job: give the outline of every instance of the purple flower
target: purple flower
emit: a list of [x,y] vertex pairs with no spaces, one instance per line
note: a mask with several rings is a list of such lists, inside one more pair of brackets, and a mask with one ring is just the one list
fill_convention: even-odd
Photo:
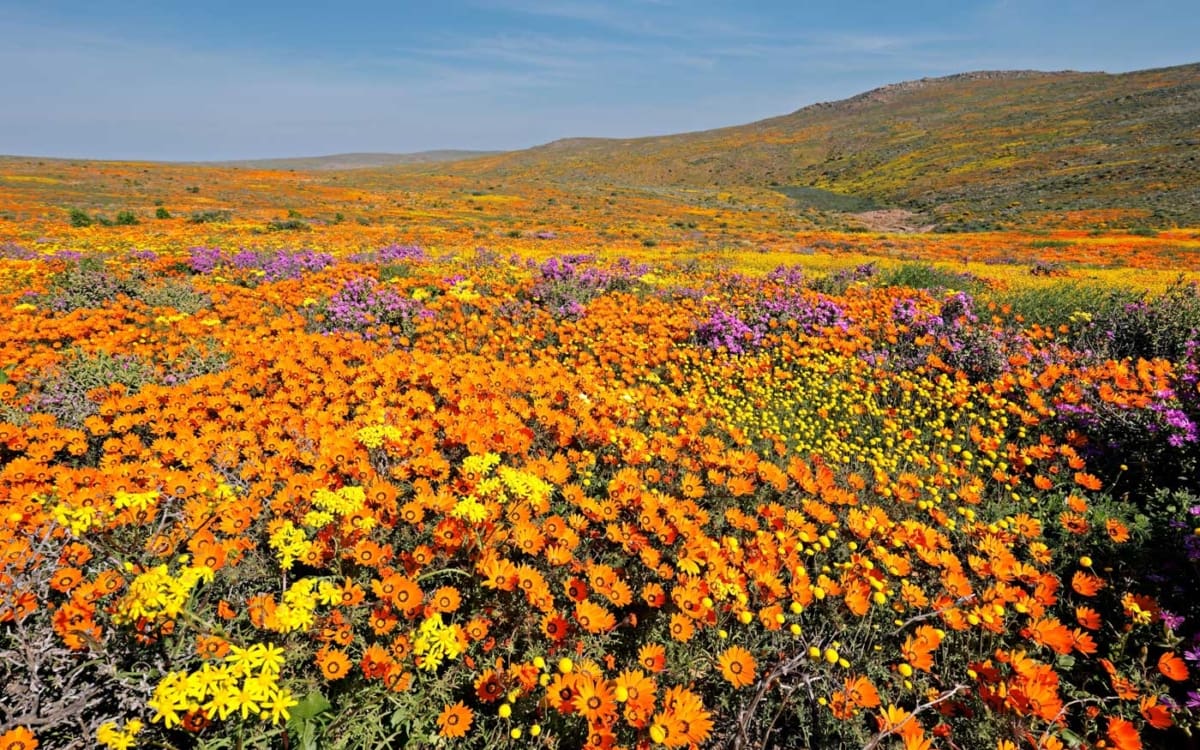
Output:
[[432,317],[432,313],[418,302],[404,297],[393,289],[381,285],[373,279],[366,277],[358,277],[346,281],[342,288],[332,296],[324,307],[324,319],[318,328],[326,332],[347,332],[358,333],[370,339],[373,335],[370,329],[376,326],[386,325],[398,328],[406,334],[413,333],[417,320]]
[[731,354],[740,354],[751,348],[757,347],[761,341],[762,333],[753,329],[734,313],[720,308],[713,312],[708,320],[700,324],[696,329],[696,337],[701,344],[713,349],[723,348]]
[[1162,621],[1172,630],[1177,630],[1185,621],[1184,617],[1170,612],[1164,609],[1161,613]]
[[188,263],[194,273],[200,273],[204,274],[211,273],[222,263],[222,251],[218,248],[198,247],[194,247],[189,250],[189,259]]

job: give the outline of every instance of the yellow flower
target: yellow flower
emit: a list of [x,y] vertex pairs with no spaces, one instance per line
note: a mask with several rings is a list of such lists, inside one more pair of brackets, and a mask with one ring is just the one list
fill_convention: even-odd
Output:
[[278,688],[273,691],[263,707],[264,714],[268,714],[272,723],[277,724],[290,718],[290,708],[295,706],[299,703],[293,696],[290,691],[284,688]]

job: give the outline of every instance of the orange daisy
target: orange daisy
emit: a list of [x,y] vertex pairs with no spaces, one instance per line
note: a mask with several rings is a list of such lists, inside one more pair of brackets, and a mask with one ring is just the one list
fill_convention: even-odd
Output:
[[473,715],[470,709],[460,700],[457,704],[447,706],[442,710],[437,719],[440,735],[449,738],[458,738],[466,735],[472,725]]
[[719,658],[719,664],[722,676],[736,688],[749,685],[754,682],[757,664],[750,652],[740,646],[734,645],[725,650]]

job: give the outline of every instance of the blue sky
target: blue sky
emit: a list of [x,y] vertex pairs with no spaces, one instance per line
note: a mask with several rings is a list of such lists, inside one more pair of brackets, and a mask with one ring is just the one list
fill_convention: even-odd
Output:
[[402,2],[104,1],[0,0],[0,153],[49,156],[190,160],[312,155],[352,151],[415,151],[438,148],[511,149],[571,136],[639,136],[746,123],[896,81],[982,69],[1100,70],[1118,72],[1200,61],[1200,17],[1193,0],[1127,2],[1034,0],[843,2],[676,0],[527,0]]

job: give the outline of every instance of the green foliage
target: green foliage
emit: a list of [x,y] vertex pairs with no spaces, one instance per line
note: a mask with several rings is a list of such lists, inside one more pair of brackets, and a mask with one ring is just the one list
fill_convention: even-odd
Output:
[[62,361],[41,384],[33,404],[34,411],[53,414],[60,425],[80,428],[88,417],[98,412],[100,406],[89,395],[93,390],[117,384],[132,392],[155,380],[155,370],[151,364],[134,355],[113,355],[106,352],[87,353],[79,349],[73,349],[67,353]]
[[285,220],[274,220],[268,223],[266,229],[271,232],[286,231],[311,231],[312,227],[307,223],[299,219],[294,218],[290,218]]
[[155,214],[155,218],[160,220],[172,218],[170,213],[165,207],[159,206],[156,210]]
[[69,214],[69,222],[72,227],[79,228],[87,227],[93,225],[93,218],[85,211],[78,208],[71,208]]
[[952,271],[925,263],[904,263],[882,274],[880,280],[883,285],[930,290],[948,290],[977,292],[985,288],[985,283],[980,279],[968,273]]
[[136,268],[127,276],[122,277],[107,268],[103,258],[92,256],[70,263],[66,269],[52,277],[47,292],[39,297],[39,304],[54,310],[65,312],[83,308],[100,307],[113,301],[122,295],[135,298],[145,280],[145,273]]
[[228,223],[232,218],[232,212],[229,210],[207,210],[205,211],[193,212],[189,218],[189,222],[195,224],[218,223]]
[[118,212],[114,221],[114,224],[120,226],[127,226],[136,225],[140,223],[137,217],[132,211],[127,210],[123,210]]
[[857,194],[845,194],[814,187],[798,186],[775,187],[777,192],[784,194],[793,200],[800,208],[853,213],[883,208],[873,197]]
[[1044,286],[1022,286],[994,295],[995,301],[1010,307],[1012,317],[1018,316],[1028,325],[1035,324],[1052,327],[1069,324],[1073,317],[1078,320],[1079,314],[1108,316],[1128,303],[1136,302],[1139,295],[1131,290],[1097,284],[1066,281]]
[[211,296],[207,293],[197,290],[187,278],[169,278],[156,285],[148,285],[137,292],[138,298],[151,308],[173,308],[182,313],[191,314],[212,308]]
[[413,273],[414,269],[411,263],[388,263],[380,266],[379,271],[379,281],[385,283],[397,278],[409,278]]

